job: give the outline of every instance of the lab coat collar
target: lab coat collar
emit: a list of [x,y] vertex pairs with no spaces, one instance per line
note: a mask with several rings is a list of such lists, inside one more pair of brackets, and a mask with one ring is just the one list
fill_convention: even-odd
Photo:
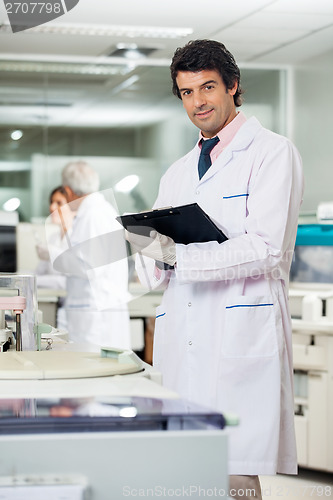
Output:
[[83,213],[91,207],[93,207],[101,203],[101,202],[104,198],[102,194],[98,192],[94,192],[84,197],[84,198],[80,205],[77,214],[78,218],[83,211]]
[[[249,146],[258,132],[263,127],[255,117],[250,117],[241,127],[231,142],[219,156],[206,173],[201,180],[197,179],[199,184],[205,182],[213,176],[231,160],[234,152],[243,150]],[[200,153],[200,148],[197,143],[191,154],[187,157],[187,162],[195,163],[196,170]]]
[[226,150],[230,149],[232,151],[238,151],[246,148],[249,146],[260,129],[262,129],[262,125],[260,123],[255,117],[252,117],[246,121],[235,136],[232,142],[227,146]]

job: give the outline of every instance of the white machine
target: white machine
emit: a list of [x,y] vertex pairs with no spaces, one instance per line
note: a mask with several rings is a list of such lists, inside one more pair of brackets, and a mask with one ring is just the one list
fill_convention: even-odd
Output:
[[[99,500],[120,499],[127,496],[188,496],[194,498],[213,495],[227,497],[227,435],[224,417],[220,414],[182,400],[177,395],[160,385],[160,374],[150,366],[140,360],[133,352],[104,349],[99,352],[86,346],[77,346],[54,336],[52,349],[37,351],[24,348],[20,351],[12,348],[0,355],[0,497],[9,500]],[[25,333],[23,328],[21,344],[25,345]],[[33,331],[38,332],[35,324]]]
[[333,472],[333,226],[321,224],[307,224],[299,226],[296,244],[295,257],[291,272],[291,281],[289,296],[292,317],[293,335],[294,377],[295,383],[295,419],[299,466]]
[[[1,337],[0,351],[4,351],[10,348],[11,339],[14,338],[17,352],[23,349],[33,350],[37,348],[37,311],[36,288],[35,279],[33,275],[24,275],[0,273],[0,339]],[[9,332],[15,333],[13,338]]]

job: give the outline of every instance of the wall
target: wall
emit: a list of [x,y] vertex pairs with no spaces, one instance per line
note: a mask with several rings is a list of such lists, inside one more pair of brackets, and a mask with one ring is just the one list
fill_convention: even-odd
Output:
[[161,173],[164,173],[171,164],[179,158],[186,154],[194,145],[198,137],[198,130],[189,120],[186,113],[183,108],[180,100],[179,103],[179,110],[172,117],[149,128],[146,132],[145,140],[147,156],[154,158],[159,168]]
[[245,68],[241,70],[241,82],[244,93],[243,96],[243,103],[241,109],[249,119],[253,114],[260,121],[262,125],[271,130],[278,133],[285,134],[285,115],[284,111],[285,103],[285,89],[286,71],[277,69],[255,69]]
[[315,211],[319,201],[333,201],[333,179],[332,172],[333,162],[332,158],[333,132],[332,118],[333,102],[333,50],[319,57],[305,61],[294,68],[294,110],[293,114],[294,126],[293,139],[301,154],[303,159],[305,179],[305,193],[302,211]]

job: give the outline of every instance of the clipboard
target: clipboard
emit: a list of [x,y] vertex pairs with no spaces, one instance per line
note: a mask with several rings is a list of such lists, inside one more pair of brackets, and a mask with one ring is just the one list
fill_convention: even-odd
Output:
[[145,236],[149,236],[151,230],[155,230],[160,233],[172,238],[175,243],[188,244],[198,242],[216,241],[222,243],[228,239],[197,203],[194,203],[181,206],[155,209],[149,211],[126,215],[118,216],[117,220],[130,232]]

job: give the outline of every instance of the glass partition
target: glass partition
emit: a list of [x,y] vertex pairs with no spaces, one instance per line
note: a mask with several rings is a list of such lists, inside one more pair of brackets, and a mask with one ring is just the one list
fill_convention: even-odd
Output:
[[[20,221],[29,221],[46,217],[48,213],[48,197],[51,190],[61,182],[61,169],[71,159],[86,159],[93,163],[101,175],[102,189],[113,188],[124,178],[135,175],[139,176],[139,181],[133,189],[114,191],[120,211],[144,210],[150,208],[156,196],[160,177],[170,163],[187,152],[195,142],[198,132],[188,119],[179,100],[172,95],[168,67],[139,67],[134,71],[110,66],[108,74],[100,74],[78,66],[30,64],[18,62],[2,69],[0,88],[1,97],[0,136],[0,211],[9,199],[18,198],[20,202],[19,211]],[[245,91],[243,109],[247,116],[256,115],[263,125],[277,132],[284,133],[286,129],[285,116],[285,105],[286,71],[279,69],[242,68],[242,85]]]

